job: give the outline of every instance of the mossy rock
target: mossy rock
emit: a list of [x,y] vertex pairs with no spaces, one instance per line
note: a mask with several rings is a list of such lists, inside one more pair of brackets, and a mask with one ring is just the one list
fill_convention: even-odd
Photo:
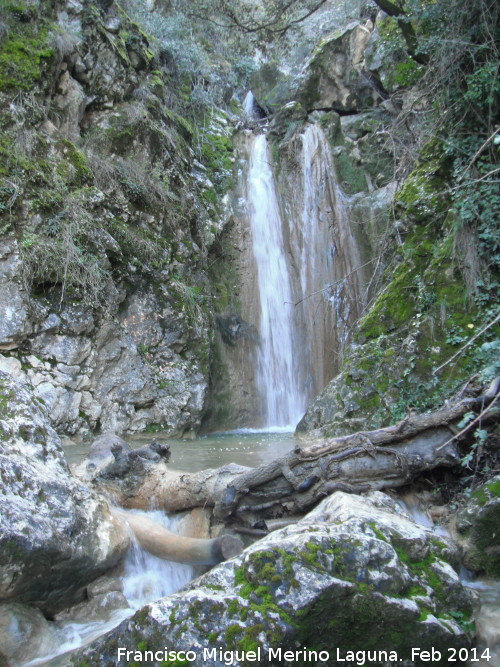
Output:
[[464,507],[459,510],[457,517],[457,528],[464,536],[464,563],[471,570],[485,573],[490,576],[500,580],[500,475],[497,475],[474,490],[469,500]]
[[444,182],[442,174],[442,163],[438,160],[434,160],[423,165],[414,170],[407,178],[394,199],[400,213],[402,212],[418,223],[428,219],[429,215],[435,215],[446,209],[446,196],[444,192]]
[[250,80],[250,87],[259,106],[268,113],[276,111],[291,99],[291,88],[292,82],[291,78],[284,73],[277,64],[268,62],[262,65],[260,69],[252,73]]
[[36,35],[28,36],[25,29],[12,35],[9,39],[2,41],[0,48],[0,91],[5,91],[11,93],[17,91],[30,91],[35,86],[43,81],[45,75],[49,69],[54,56],[54,51],[47,29],[40,29]]
[[[79,653],[75,660],[106,660],[116,652],[116,646],[136,646],[141,641],[149,647],[166,645],[183,650],[196,648],[195,667],[205,664],[203,650],[214,648],[246,652],[261,650],[261,659],[270,665],[282,665],[275,652],[299,647],[330,652],[332,667],[343,664],[336,660],[337,648],[342,652],[371,649],[398,652],[398,659],[408,659],[412,646],[440,648],[443,657],[449,647],[470,647],[471,632],[472,595],[461,583],[457,574],[446,561],[453,549],[452,545],[431,538],[426,530],[408,519],[394,501],[377,492],[365,498],[338,492],[324,500],[313,512],[295,525],[271,534],[248,548],[241,556],[217,566],[173,596],[157,601]],[[235,655],[232,662],[235,667],[251,664],[244,656]]]

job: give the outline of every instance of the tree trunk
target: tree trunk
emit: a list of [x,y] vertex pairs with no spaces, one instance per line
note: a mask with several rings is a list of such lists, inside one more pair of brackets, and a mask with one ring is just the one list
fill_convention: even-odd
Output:
[[162,559],[182,563],[186,563],[198,565],[211,565],[219,563],[241,553],[243,549],[243,543],[238,539],[229,535],[225,535],[212,539],[205,539],[186,537],[173,533],[145,515],[125,512],[116,509],[110,510],[118,520],[127,525],[143,549]]
[[[298,446],[284,456],[270,463],[251,469],[232,464],[196,473],[174,473],[162,462],[144,466],[139,474],[112,478],[102,474],[93,481],[97,488],[106,492],[124,507],[146,509],[153,503],[169,513],[199,507],[212,507],[214,521],[254,526],[263,520],[303,514],[325,496],[336,490],[358,493],[372,489],[394,488],[407,484],[420,473],[441,466],[455,466],[459,461],[457,439],[459,434],[455,424],[466,412],[482,412],[482,425],[489,420],[499,421],[497,402],[500,383],[497,379],[483,397],[466,399],[431,413],[411,415],[392,426],[331,439],[305,448]],[[472,421],[463,432],[476,427]]]

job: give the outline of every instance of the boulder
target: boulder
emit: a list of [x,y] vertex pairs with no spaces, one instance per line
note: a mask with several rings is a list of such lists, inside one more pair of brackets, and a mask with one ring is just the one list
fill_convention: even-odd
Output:
[[2,666],[16,665],[34,659],[40,655],[55,652],[57,645],[57,638],[53,627],[45,618],[40,610],[14,602],[0,603],[0,662]]
[[378,664],[391,660],[409,666],[412,647],[439,650],[446,661],[447,648],[470,647],[469,623],[472,614],[473,594],[463,587],[452,564],[457,564],[458,553],[453,544],[416,524],[385,494],[374,492],[363,498],[338,492],[323,501],[316,509],[296,524],[270,534],[250,547],[240,556],[219,565],[178,593],[149,605],[114,630],[74,656],[72,663],[104,666],[116,664],[118,646],[133,651],[126,659],[143,660],[135,651],[138,644],[153,650],[193,651],[190,665],[218,664],[219,651],[231,651],[232,666],[242,665],[253,650],[268,665],[282,664],[285,651],[299,652],[294,660],[302,659],[304,650],[324,651],[323,657],[315,664],[342,665],[352,651],[380,651],[388,654],[373,661]]
[[121,525],[110,514],[106,503],[70,475],[59,438],[49,423],[45,406],[32,392],[28,386],[22,384],[6,373],[0,372],[0,493],[2,510],[0,516],[0,601],[15,599],[19,602],[29,603],[49,614],[76,602],[83,593],[84,586],[115,565],[123,557],[130,539]]
[[458,513],[456,522],[456,526],[461,536],[464,550],[464,564],[468,569],[478,572],[484,572],[488,575],[500,579],[500,474],[474,490],[470,499]]
[[364,51],[371,34],[367,27],[353,22],[342,31],[337,31],[323,39],[312,53],[304,68],[299,86],[298,99],[306,110],[323,109],[333,109],[338,111],[351,112],[372,106],[379,97],[376,82],[372,82],[364,70]]

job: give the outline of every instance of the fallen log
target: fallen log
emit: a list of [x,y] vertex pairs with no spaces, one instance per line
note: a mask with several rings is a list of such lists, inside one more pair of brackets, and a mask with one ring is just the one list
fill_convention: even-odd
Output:
[[148,509],[152,502],[169,513],[203,506],[213,508],[214,522],[232,522],[253,527],[260,521],[303,514],[324,497],[337,490],[358,493],[372,489],[393,488],[407,484],[419,474],[440,466],[454,466],[459,462],[458,439],[468,428],[458,432],[456,424],[466,412],[481,413],[482,423],[499,420],[499,409],[495,404],[499,398],[500,382],[496,379],[484,395],[476,398],[467,398],[427,414],[412,414],[392,426],[330,439],[308,447],[296,447],[286,455],[272,462],[252,469],[230,464],[217,469],[190,474],[171,472],[163,462],[141,468],[141,473],[121,478],[117,475],[100,475],[93,480],[97,488],[106,492],[124,507]]
[[239,539],[229,535],[224,535],[213,539],[191,538],[178,535],[168,530],[155,521],[144,515],[121,511],[116,508],[110,511],[117,519],[128,526],[143,549],[160,558],[171,561],[196,565],[213,565],[240,554],[243,549],[243,544]]

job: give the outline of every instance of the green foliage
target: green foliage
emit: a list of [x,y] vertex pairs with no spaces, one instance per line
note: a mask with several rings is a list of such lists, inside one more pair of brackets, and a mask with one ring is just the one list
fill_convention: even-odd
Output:
[[405,87],[409,87],[413,85],[420,79],[423,74],[423,67],[411,59],[396,64],[394,68],[393,80],[396,85]]
[[3,24],[4,33],[0,42],[0,91],[12,94],[19,91],[29,91],[38,83],[44,84],[43,75],[47,72],[54,57],[54,41],[49,29],[50,25],[46,19],[38,16],[38,12],[34,5],[30,6],[22,2],[3,2],[0,7],[0,19]]
[[48,286],[60,285],[61,301],[65,298],[82,299],[91,306],[103,305],[106,273],[99,256],[100,247],[96,242],[92,220],[88,213],[76,200],[67,203],[45,234],[43,229],[31,231],[27,228],[23,233],[21,246],[23,263],[23,278],[28,291],[42,289]]
[[170,279],[170,285],[174,293],[175,303],[177,309],[186,314],[188,322],[193,328],[198,329],[201,324],[205,321],[206,304],[202,292],[201,287],[196,285],[189,285],[181,275],[177,274]]

